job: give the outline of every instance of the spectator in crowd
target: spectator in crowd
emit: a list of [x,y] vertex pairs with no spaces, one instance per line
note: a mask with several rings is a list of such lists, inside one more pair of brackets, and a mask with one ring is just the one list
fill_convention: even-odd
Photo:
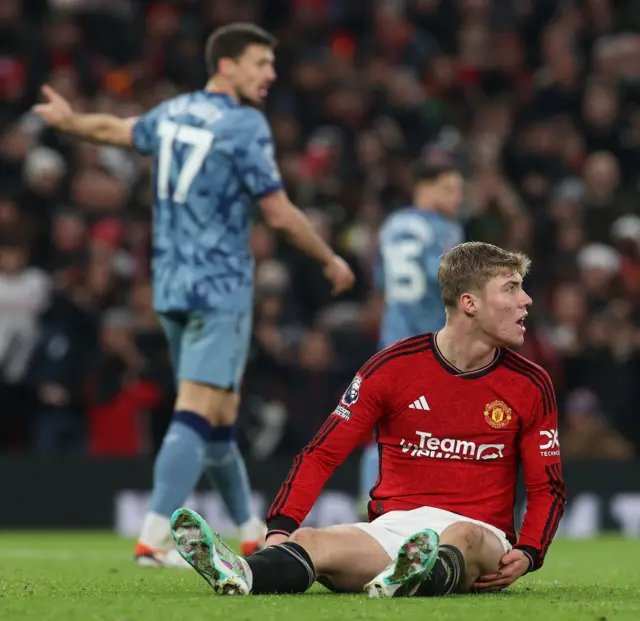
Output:
[[27,382],[29,365],[36,342],[40,317],[49,305],[51,286],[50,277],[38,268],[28,266],[29,251],[25,243],[9,234],[0,244],[0,400],[2,404],[0,415],[0,442],[11,447],[15,444],[26,446],[28,431],[34,408],[34,400]]
[[142,453],[147,449],[144,431],[145,424],[144,413],[160,404],[162,395],[156,382],[152,380],[148,361],[137,346],[134,333],[134,319],[128,309],[113,308],[103,314],[99,337],[99,350],[93,364],[88,383],[88,435],[90,452],[99,455],[133,455]]

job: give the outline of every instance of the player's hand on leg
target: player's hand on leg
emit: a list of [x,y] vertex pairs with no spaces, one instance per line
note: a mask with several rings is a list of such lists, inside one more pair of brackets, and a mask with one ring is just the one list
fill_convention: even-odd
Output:
[[48,85],[44,85],[41,90],[46,102],[33,106],[32,111],[43,119],[46,124],[55,127],[60,127],[73,113],[71,106],[68,101]]
[[497,591],[505,588],[512,584],[529,570],[530,564],[530,560],[528,556],[520,550],[515,549],[502,557],[500,570],[495,573],[481,576],[471,587],[480,591]]
[[350,267],[341,257],[335,255],[324,267],[323,272],[325,277],[332,283],[333,287],[332,291],[334,295],[338,295],[352,288],[355,281],[355,277]]

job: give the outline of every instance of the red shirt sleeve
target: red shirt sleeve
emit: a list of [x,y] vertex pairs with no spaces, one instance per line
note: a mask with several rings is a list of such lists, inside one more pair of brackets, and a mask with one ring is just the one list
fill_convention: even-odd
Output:
[[558,421],[557,406],[551,382],[545,372],[546,380],[538,395],[538,400],[532,418],[522,430],[520,440],[520,456],[523,467],[526,490],[526,512],[516,547],[525,552],[531,558],[531,570],[539,569],[542,565],[547,552],[563,515],[566,502],[566,490],[563,478],[558,437]]
[[267,522],[270,532],[290,533],[297,529],[309,513],[325,484],[335,470],[357,446],[370,439],[375,425],[385,410],[386,382],[382,371],[372,375],[357,374],[347,389],[339,403],[312,440],[295,458],[287,478],[281,487],[267,514]]

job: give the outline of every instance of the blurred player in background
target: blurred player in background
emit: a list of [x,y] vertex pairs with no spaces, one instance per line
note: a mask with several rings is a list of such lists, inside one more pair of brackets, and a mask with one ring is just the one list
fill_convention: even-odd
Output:
[[[456,246],[442,258],[439,277],[442,298],[447,310],[444,329],[406,339],[380,352],[365,363],[312,441],[296,456],[288,476],[274,500],[268,514],[268,547],[245,559],[237,557],[198,515],[184,508],[172,516],[172,529],[181,553],[218,594],[302,593],[316,580],[338,592],[366,592],[370,597],[439,596],[476,590],[488,592],[504,589],[526,573],[542,567],[564,511],[566,499],[560,456],[557,404],[551,379],[543,369],[511,350],[525,342],[525,320],[532,300],[522,287],[530,259],[485,243],[471,242]],[[369,522],[314,529],[301,526],[333,471],[370,435],[377,425],[381,456],[380,477],[369,507]],[[518,535],[515,530],[514,507],[519,469],[523,472],[526,491],[526,513]],[[411,406],[417,401],[430,405],[427,411]]]
[[306,217],[292,205],[285,194],[275,159],[271,132],[260,107],[276,77],[274,69],[275,38],[253,24],[231,24],[211,34],[205,52],[210,78],[204,89],[171,99],[138,118],[123,119],[107,114],[77,114],[62,97],[46,85],[42,90],[47,102],[33,107],[48,125],[88,140],[135,149],[140,153],[154,156],[153,259],[154,305],[169,343],[179,387],[174,415],[155,462],[152,499],[135,552],[137,563],[153,567],[182,563],[170,538],[169,518],[193,490],[203,471],[215,482],[233,521],[238,526],[244,554],[250,554],[265,534],[264,524],[252,513],[249,483],[243,459],[232,434],[238,411],[238,391],[248,351],[252,321],[253,259],[248,245],[252,220],[259,210],[268,224],[286,235],[292,243],[324,266],[324,272],[337,294],[353,286],[353,274],[344,261],[334,253],[314,231]]
[[[379,262],[377,268],[376,283],[384,298],[384,310],[378,349],[383,349],[405,338],[441,329],[445,323],[445,308],[440,296],[438,273],[441,255],[463,240],[463,230],[458,221],[458,212],[463,196],[463,177],[453,165],[419,164],[415,170],[415,182],[412,206],[394,212],[384,222],[379,235]],[[379,472],[378,444],[374,441],[366,447],[361,460],[360,483],[361,514],[365,515],[370,492],[376,483]],[[417,409],[429,409],[426,404],[419,402],[413,405]]]

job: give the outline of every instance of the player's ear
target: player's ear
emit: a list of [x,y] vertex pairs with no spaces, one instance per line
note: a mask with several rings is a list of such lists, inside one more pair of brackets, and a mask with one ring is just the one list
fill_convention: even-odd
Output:
[[474,315],[477,311],[477,298],[473,294],[469,293],[465,293],[460,296],[459,301],[459,307],[465,314],[470,315]]
[[232,58],[228,57],[224,57],[219,60],[218,67],[218,72],[224,76],[227,77],[232,74],[234,68],[235,62]]

